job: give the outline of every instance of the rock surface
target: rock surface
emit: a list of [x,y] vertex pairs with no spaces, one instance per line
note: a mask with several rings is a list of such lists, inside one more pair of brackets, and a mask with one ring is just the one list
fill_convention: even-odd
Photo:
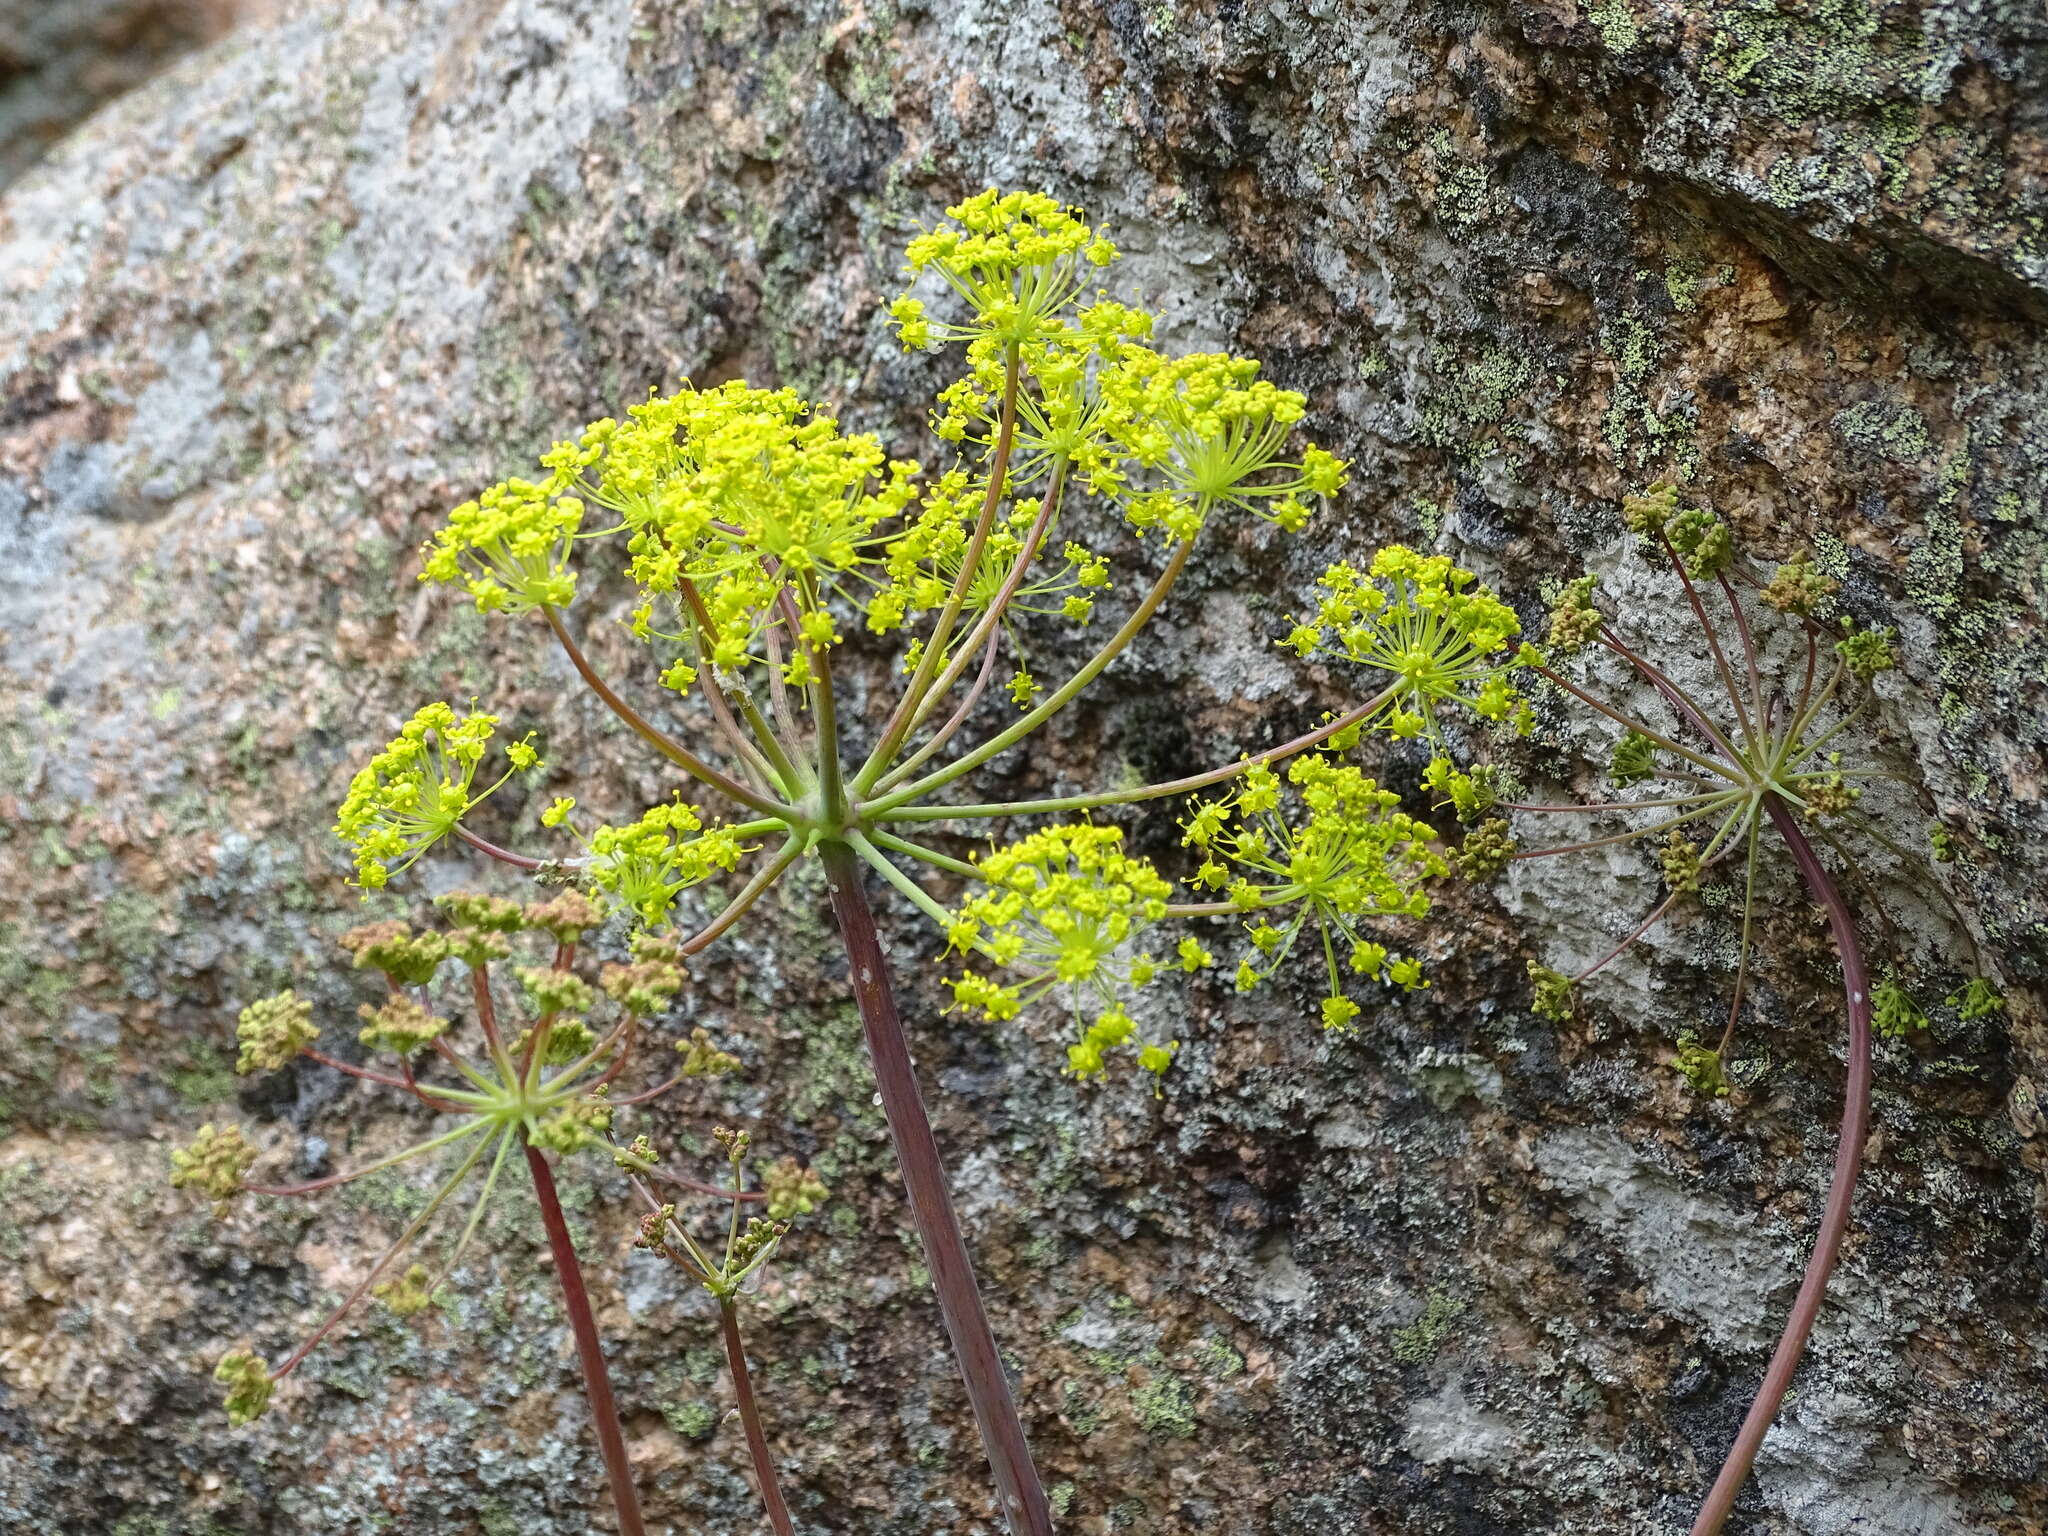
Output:
[[[988,181],[1052,189],[1113,223],[1174,339],[1255,351],[1359,470],[1338,514],[1301,540],[1213,537],[1162,635],[993,792],[1169,775],[1284,738],[1356,680],[1298,671],[1268,644],[1323,564],[1405,537],[1473,563],[1534,619],[1550,582],[1599,567],[1666,664],[1700,675],[1681,604],[1628,554],[1617,497],[1662,473],[1731,519],[1763,560],[1815,548],[1858,618],[1902,633],[1874,727],[1908,784],[1892,808],[1909,836],[1938,815],[1958,852],[1944,870],[2011,1008],[1884,1048],[1858,1228],[1796,1393],[1731,1531],[1909,1536],[2048,1530],[2048,1331],[2043,1325],[2048,824],[2040,799],[2048,724],[2048,24],[2027,0],[1425,3],[614,3],[598,0],[322,0],[247,27],[103,111],[0,201],[0,867],[0,1085],[0,1530],[157,1533],[564,1533],[606,1528],[600,1474],[530,1204],[507,1203],[449,1308],[411,1325],[373,1315],[344,1331],[253,1430],[227,1431],[206,1369],[234,1341],[276,1354],[352,1282],[412,1186],[211,1218],[163,1189],[165,1149],[203,1119],[239,1116],[283,1170],[362,1161],[407,1134],[406,1115],[310,1065],[280,1084],[230,1074],[234,1009],[286,981],[319,998],[339,1039],[363,989],[329,942],[361,913],[326,827],[350,771],[422,700],[471,697],[544,736],[557,774],[498,824],[567,791],[618,810],[668,791],[535,636],[416,586],[414,549],[447,507],[573,428],[681,375],[794,384],[914,443],[932,368],[900,359],[877,318],[906,229]],[[895,919],[920,1060],[1044,1470],[1073,1531],[1631,1535],[1683,1530],[1760,1372],[1817,1217],[1840,1097],[1839,1000],[1815,917],[1781,880],[1732,1098],[1702,1103],[1670,1070],[1677,1034],[1724,1011],[1733,944],[1726,910],[1697,913],[1623,968],[1564,1030],[1528,1016],[1524,963],[1598,952],[1655,901],[1654,864],[1635,851],[1451,896],[1425,947],[1435,985],[1327,1039],[1311,1020],[1315,982],[1255,1003],[1196,987],[1164,1097],[1062,1081],[1056,1020],[1002,1032],[942,1015],[929,932]],[[730,1119],[819,1165],[835,1188],[752,1311],[752,1351],[803,1528],[904,1536],[992,1529],[962,1397],[945,1364],[814,882],[703,978],[691,1010],[746,1058],[746,1077],[649,1117],[672,1145]],[[569,1183],[656,1529],[706,1536],[758,1528],[707,1305],[634,1254],[622,1190],[589,1175]],[[1873,872],[1913,954],[1955,966],[1960,937],[1906,866]],[[1602,746],[1550,713],[1520,771],[1589,792]],[[582,618],[615,670],[629,662],[594,603]],[[1163,858],[1178,836],[1162,810],[1133,834]],[[471,878],[450,856],[418,888]]]
[[130,91],[185,54],[223,35],[239,16],[255,15],[262,0],[0,0],[0,187],[17,178],[81,120],[106,101]]

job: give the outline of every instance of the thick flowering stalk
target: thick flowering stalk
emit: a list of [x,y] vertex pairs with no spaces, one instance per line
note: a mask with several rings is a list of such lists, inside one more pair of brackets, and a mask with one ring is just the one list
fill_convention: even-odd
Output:
[[1050,1506],[1036,1471],[948,1190],[944,1166],[922,1099],[890,983],[887,964],[863,888],[862,866],[848,846],[833,842],[822,849],[823,862],[885,1114],[941,1313],[992,1470],[999,1509],[1011,1530],[1021,1536],[1052,1536]]
[[[423,580],[461,583],[486,612],[534,612],[591,693],[688,781],[655,807],[602,822],[564,796],[539,819],[578,845],[567,858],[509,850],[454,819],[404,843],[411,858],[444,835],[539,878],[571,881],[646,941],[692,955],[751,919],[762,896],[801,860],[823,862],[905,1186],[1006,1519],[1016,1532],[1048,1533],[1051,1517],[978,1293],[862,887],[871,871],[978,967],[955,982],[956,999],[1001,1024],[1052,998],[1075,1019],[1065,1069],[1096,1080],[1121,1050],[1157,1080],[1180,1042],[1142,1039],[1126,999],[1166,975],[1214,963],[1201,938],[1162,925],[1236,913],[1264,932],[1342,937],[1351,968],[1402,987],[1421,985],[1419,965],[1378,946],[1361,924],[1415,921],[1442,861],[1378,786],[1338,760],[1372,725],[1404,730],[1405,712],[1450,698],[1486,718],[1513,717],[1519,701],[1505,682],[1512,617],[1467,593],[1470,576],[1420,556],[1375,578],[1400,586],[1385,622],[1436,659],[1420,671],[1368,646],[1345,658],[1378,675],[1375,695],[1273,749],[1182,778],[1055,800],[982,805],[950,799],[950,788],[1050,723],[1132,647],[1164,606],[1211,520],[1253,518],[1292,533],[1345,484],[1345,464],[1294,437],[1307,401],[1263,378],[1255,359],[1154,349],[1151,316],[1092,286],[1117,258],[1104,233],[1049,197],[992,191],[962,202],[908,248],[910,271],[939,290],[938,310],[907,293],[889,308],[907,347],[959,346],[965,366],[934,402],[935,469],[851,433],[795,395],[733,383],[653,397],[551,449],[539,480],[511,482],[459,511],[428,551]],[[1234,870],[1222,900],[1175,903],[1170,878],[1129,853],[1116,826],[1068,820],[969,862],[930,845],[928,823],[1088,812],[1204,791],[1202,861]],[[646,647],[656,703],[631,701],[583,652],[563,609],[581,594],[571,558],[591,540],[620,540],[636,595],[626,632]],[[856,625],[901,648],[901,689],[869,716],[843,718],[834,657]],[[1032,647],[1046,629],[1096,636],[1094,650],[1063,682],[1037,676]],[[670,936],[695,889],[736,885],[718,913],[687,939]],[[391,1012],[386,1038],[438,1049],[438,1016]],[[685,692],[701,700],[710,728],[685,742],[666,707]],[[528,994],[569,1016],[578,1000],[566,984],[543,977]],[[1285,812],[1262,804],[1275,770],[1306,752],[1313,760],[1289,773]],[[926,887],[932,877],[973,882],[954,904]]]
[[[1730,529],[1705,510],[1680,508],[1676,487],[1662,483],[1624,501],[1624,518],[1647,552],[1668,570],[1698,625],[1699,642],[1720,687],[1715,704],[1699,699],[1623,640],[1597,600],[1597,579],[1589,574],[1563,586],[1549,618],[1549,657],[1525,649],[1520,665],[1619,730],[1608,765],[1617,798],[1595,806],[1501,801],[1491,770],[1460,771],[1439,757],[1425,778],[1472,828],[1453,858],[1476,879],[1518,860],[1552,857],[1638,840],[1654,841],[1668,895],[1630,932],[1575,976],[1529,962],[1533,1013],[1560,1022],[1572,1016],[1575,986],[1600,971],[1699,889],[1708,871],[1740,861],[1740,940],[1727,1020],[1715,1046],[1681,1033],[1675,1068],[1704,1096],[1730,1093],[1724,1059],[1747,997],[1764,829],[1772,828],[1825,916],[1842,965],[1846,1001],[1848,1070],[1845,1103],[1827,1204],[1799,1293],[1762,1385],[1692,1530],[1696,1536],[1720,1531],[1794,1375],[1845,1235],[1866,1136],[1874,998],[1852,912],[1812,844],[1816,838],[1855,870],[1846,837],[1862,837],[1907,856],[1858,805],[1864,783],[1891,775],[1845,761],[1839,745],[1870,703],[1862,685],[1894,663],[1888,633],[1823,626],[1835,585],[1802,560],[1783,566],[1768,583],[1750,579],[1758,604],[1799,624],[1804,657],[1787,676],[1776,675],[1757,639]],[[1660,701],[1669,720],[1647,721],[1559,669],[1592,647],[1621,659]],[[1589,813],[1622,822],[1621,829],[1574,843],[1530,849],[1517,846],[1511,818]],[[1886,982],[1887,1026],[1903,1032],[1927,1018],[1897,982]],[[1709,586],[1728,616],[1722,625],[1709,618]]]

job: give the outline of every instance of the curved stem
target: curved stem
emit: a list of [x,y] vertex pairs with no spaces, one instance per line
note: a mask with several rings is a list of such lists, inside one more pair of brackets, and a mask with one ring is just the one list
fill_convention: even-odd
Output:
[[998,1504],[1013,1536],[1053,1536],[1052,1519],[979,1292],[973,1266],[947,1190],[945,1169],[924,1105],[890,984],[888,967],[862,885],[861,860],[848,844],[831,840],[820,850],[887,1121],[940,1309],[994,1475]]
[[1732,791],[1695,810],[1658,822],[1646,827],[1586,841],[1534,850],[1519,851],[1510,855],[1511,861],[1554,856],[1566,853],[1577,852],[1651,836],[1691,822],[1716,811],[1735,797]]
[[379,1084],[417,1092],[404,1078],[377,1072],[348,1063],[311,1047],[303,1047],[300,1054],[315,1062],[354,1077]]
[[740,1190],[668,1172],[657,1167],[645,1170],[644,1176],[690,1192],[740,1202],[757,1202],[766,1201],[766,1192]]
[[719,915],[696,934],[680,942],[678,948],[685,957],[701,952],[720,937],[743,916],[803,851],[802,839],[792,835],[772,860],[755,874]]
[[879,780],[878,787],[886,787],[908,777],[917,766],[936,753],[961,724],[986,685],[995,661],[999,624],[1035,558],[1062,501],[1067,472],[1066,459],[1059,460],[1046,495],[997,594],[918,705],[905,736],[906,743],[964,673],[977,650],[987,651],[978,683],[946,726],[926,745]]
[[704,761],[656,727],[615,692],[594,669],[562,623],[558,610],[543,606],[541,613],[585,683],[619,718],[659,752],[705,784],[718,790],[729,798],[763,814],[780,818],[789,816],[792,808],[761,795]]
[[1626,715],[1578,687],[1547,666],[1537,666],[1532,669],[1601,714],[1712,775],[1725,780],[1740,782],[1738,773],[1733,769],[1693,752]]
[[472,1150],[449,1178],[443,1183],[421,1211],[375,1262],[362,1279],[316,1330],[272,1374],[272,1380],[281,1380],[297,1368],[313,1350],[370,1291],[379,1276],[431,1220],[445,1202],[466,1179],[470,1171],[492,1143],[488,1139]]
[[476,835],[458,822],[453,829],[457,837],[470,846],[495,860],[529,872],[541,869],[548,861],[514,853]]
[[871,867],[944,931],[951,920],[951,914],[908,875],[900,869],[863,836],[855,833],[851,840],[854,848]]
[[1867,978],[1852,913],[1790,810],[1774,795],[1763,803],[1813,896],[1826,913],[1842,965],[1848,1027],[1846,1092],[1833,1173],[1819,1232],[1791,1312],[1759,1390],[1691,1530],[1691,1536],[1713,1536],[1722,1529],[1789,1388],[1817,1316],[1848,1225],[1867,1132],[1871,1079],[1871,1005]]
[[1572,984],[1576,986],[1586,981],[1610,963],[1645,933],[1677,902],[1683,893],[1679,891],[1672,891],[1639,925],[1597,961],[1572,979]]
[[794,1528],[778,1484],[761,1417],[755,1400],[733,1301],[728,1297],[720,1297],[721,1326],[729,1368],[733,1377],[735,1393],[763,1505],[776,1536],[793,1536]]
[[877,788],[886,791],[910,776],[918,767],[938,753],[965,724],[991,683],[1000,650],[1001,632],[991,632],[982,650],[983,660],[976,679],[951,716],[923,746],[893,767],[878,780]]
[[1660,694],[1682,721],[1689,722],[1712,742],[1732,762],[1741,756],[1698,703],[1667,674],[1622,642],[1610,625],[1603,624],[1599,634],[1600,642],[1624,660]]
[[1702,602],[1683,561],[1667,537],[1660,532],[1659,541],[1681,583],[1713,660],[1725,694],[1735,712],[1741,732],[1752,753],[1758,752],[1761,745],[1756,727],[1752,724],[1732,669],[1728,663],[1714,628],[1708,619]]
[[328,1176],[299,1185],[276,1186],[244,1184],[240,1187],[247,1193],[283,1197],[303,1196],[352,1182],[412,1158],[451,1144],[486,1128],[489,1122],[481,1118],[471,1118],[455,1129],[354,1170]]
[[733,715],[728,699],[718,682],[712,658],[719,634],[694,582],[685,578],[678,582],[692,615],[700,661],[699,680],[704,687],[706,700],[730,745],[769,785],[779,784],[784,794],[799,794],[803,782],[778,738],[754,705],[743,699],[742,708],[755,739],[750,742]]
[[1735,589],[1724,572],[1716,576],[1735,619],[1750,684],[1750,700],[1761,734],[1767,738],[1769,733],[1765,710],[1766,699],[1758,663],[1758,654],[1745,610]]
[[622,1536],[646,1536],[618,1411],[595,1320],[574,1247],[549,1167],[542,1153],[529,1143],[524,1149],[579,1358],[584,1385]]

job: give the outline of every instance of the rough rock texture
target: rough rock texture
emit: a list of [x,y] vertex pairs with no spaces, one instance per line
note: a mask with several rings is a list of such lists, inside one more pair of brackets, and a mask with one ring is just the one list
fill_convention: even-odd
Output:
[[254,14],[256,0],[7,0],[0,4],[0,186],[14,180],[78,122],[105,101],[129,91],[184,54],[224,34],[239,14]]
[[[0,202],[0,865],[0,1079],[0,1529],[74,1532],[566,1533],[605,1528],[598,1468],[530,1205],[506,1204],[445,1314],[353,1325],[252,1431],[226,1431],[204,1372],[229,1342],[287,1346],[418,1197],[410,1183],[214,1221],[161,1187],[166,1147],[203,1118],[239,1114],[282,1170],[362,1160],[406,1134],[408,1117],[320,1069],[248,1083],[227,1072],[233,1009],[288,979],[321,999],[338,1040],[361,989],[328,940],[360,914],[326,824],[352,766],[421,700],[474,695],[544,736],[558,775],[494,824],[564,791],[618,809],[668,791],[528,628],[489,624],[413,582],[416,545],[446,507],[555,437],[677,375],[794,383],[914,442],[931,368],[898,359],[875,315],[909,224],[989,180],[1051,188],[1111,220],[1177,340],[1237,344],[1313,395],[1314,427],[1360,466],[1339,515],[1300,540],[1214,534],[1161,634],[992,792],[1178,772],[1289,735],[1359,680],[1298,671],[1268,643],[1322,564],[1404,536],[1475,563],[1534,617],[1547,584],[1591,564],[1610,573],[1661,656],[1700,675],[1680,605],[1628,554],[1616,498],[1662,472],[1735,521],[1763,559],[1815,547],[1858,616],[1904,636],[1875,726],[1910,784],[1888,812],[1909,840],[1938,814],[1959,851],[1943,872],[2012,996],[2009,1014],[1885,1048],[1857,1231],[1805,1371],[1734,1529],[1819,1536],[2020,1536],[2048,1529],[2044,1235],[2048,588],[2048,26],[2031,0],[1293,4],[357,0],[303,5],[233,36],[104,111]],[[1061,1080],[1056,1021],[1000,1031],[941,1015],[928,932],[896,931],[921,1060],[1048,1482],[1078,1532],[1647,1534],[1682,1529],[1759,1374],[1817,1217],[1840,1092],[1839,999],[1816,918],[1778,878],[1734,1097],[1702,1103],[1669,1068],[1679,1030],[1718,1028],[1733,950],[1726,906],[1700,911],[1625,966],[1562,1031],[1528,1016],[1524,963],[1595,953],[1655,900],[1652,864],[1629,852],[1450,896],[1423,944],[1436,984],[1330,1040],[1308,1019],[1315,987],[1253,1003],[1197,986],[1163,1098]],[[976,1450],[921,1279],[814,882],[703,979],[691,1008],[746,1058],[746,1077],[648,1117],[674,1143],[724,1118],[815,1161],[835,1186],[751,1314],[767,1407],[805,1530],[899,1534],[990,1530]],[[570,1181],[656,1528],[705,1535],[757,1529],[707,1304],[629,1253],[620,1189]],[[1961,942],[1914,870],[1873,874],[1923,963],[1957,965]],[[1605,748],[1551,705],[1517,771],[1565,794]],[[628,664],[595,602],[582,615],[600,657]],[[1133,823],[1142,847],[1175,855],[1166,811]],[[451,856],[419,888],[469,878]]]

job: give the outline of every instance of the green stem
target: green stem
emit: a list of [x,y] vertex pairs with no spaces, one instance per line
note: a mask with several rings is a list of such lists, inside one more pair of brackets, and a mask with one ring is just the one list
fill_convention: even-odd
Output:
[[492,1122],[480,1117],[470,1119],[456,1129],[410,1147],[353,1171],[332,1175],[300,1185],[286,1186],[262,1186],[245,1184],[241,1187],[245,1192],[267,1196],[292,1197],[307,1195],[345,1184],[456,1142],[488,1126]]
[[1387,689],[1315,730],[1253,756],[1175,780],[1123,790],[1028,801],[964,805],[912,806],[886,811],[870,810],[869,815],[878,820],[914,822],[1076,812],[1190,793],[1229,781],[1255,766],[1268,766],[1316,747],[1340,731],[1368,720],[1398,694],[1398,686]]
[[946,643],[974,580],[1006,484],[1015,431],[1021,366],[1019,348],[1013,341],[1006,347],[1006,373],[997,441],[992,459],[988,487],[975,529],[963,556],[961,569],[912,677],[871,756],[856,777],[856,791],[864,794],[906,741],[934,675],[944,659]]
[[643,717],[598,675],[562,623],[558,610],[545,606],[540,611],[584,682],[619,718],[658,751],[695,778],[737,802],[767,816],[787,817],[793,809],[758,793],[696,756]]
[[863,836],[856,834],[850,838],[851,844],[867,863],[890,884],[942,928],[951,923],[951,914],[913,880],[878,851],[874,845]]
[[312,1335],[272,1373],[272,1380],[281,1380],[292,1372],[370,1290],[380,1275],[430,1221],[449,1197],[464,1181],[491,1142],[485,1141],[472,1150],[449,1178],[440,1187],[422,1210],[377,1260],[368,1272]]
[[[1063,457],[1057,463],[1044,502],[996,596],[921,701],[904,736],[906,742],[972,664],[974,656],[995,640],[995,631],[1033,561],[1062,500],[1068,465]],[[924,747],[891,769],[877,783],[882,789],[901,781],[943,746],[951,732],[950,728],[939,732]]]
[[1537,666],[1532,669],[1603,715],[1709,773],[1724,780],[1740,782],[1739,773],[1725,765],[1693,752],[1617,710],[1571,683],[1548,666]]
[[957,779],[1031,734],[1090,684],[1150,621],[1186,564],[1193,547],[1192,539],[1182,539],[1144,600],[1098,653],[1058,691],[995,737],[943,767],[862,808],[866,819],[881,819],[897,807],[922,798],[943,785]]
[[803,839],[792,835],[769,863],[759,870],[725,908],[706,927],[679,944],[680,952],[686,956],[701,952],[725,933],[750,909],[775,881],[803,852]]
[[866,835],[874,844],[898,852],[949,873],[972,879],[983,879],[983,873],[975,864],[954,858],[915,842],[877,829]]

